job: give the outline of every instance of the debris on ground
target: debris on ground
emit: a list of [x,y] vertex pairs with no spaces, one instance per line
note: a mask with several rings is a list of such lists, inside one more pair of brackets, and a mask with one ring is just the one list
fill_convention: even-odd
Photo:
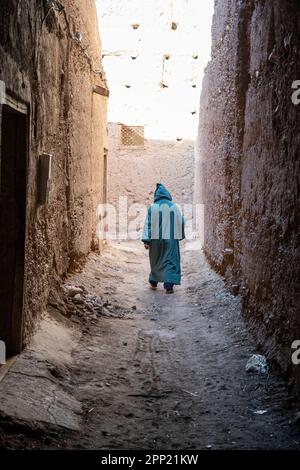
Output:
[[254,413],[256,415],[263,415],[267,413],[267,410],[255,410]]
[[126,309],[115,303],[113,303],[108,300],[87,292],[84,287],[78,286],[65,285],[64,288],[65,298],[64,300],[67,305],[67,310],[72,314],[76,314],[83,318],[97,319],[98,316],[122,318],[127,314],[132,313],[132,309]]
[[268,367],[266,357],[258,354],[255,354],[251,356],[246,365],[246,372],[250,373],[251,372],[262,374],[264,374],[268,373]]
[[50,293],[49,306],[53,308],[69,318],[73,318],[76,317],[84,321],[90,321],[97,320],[100,316],[105,317],[123,318],[131,314],[137,307],[129,309],[121,307],[120,305],[105,298],[88,292],[84,286],[80,285],[76,285],[69,283],[63,285],[61,289],[55,289]]

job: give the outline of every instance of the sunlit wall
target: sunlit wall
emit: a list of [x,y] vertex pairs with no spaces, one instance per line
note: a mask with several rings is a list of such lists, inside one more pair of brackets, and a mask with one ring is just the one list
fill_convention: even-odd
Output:
[[209,59],[210,53],[210,34],[214,0],[96,0],[103,48],[103,63],[110,91],[109,118],[110,122],[145,126],[145,137],[149,139],[163,140],[188,139],[194,140],[197,134],[199,101],[203,71]]

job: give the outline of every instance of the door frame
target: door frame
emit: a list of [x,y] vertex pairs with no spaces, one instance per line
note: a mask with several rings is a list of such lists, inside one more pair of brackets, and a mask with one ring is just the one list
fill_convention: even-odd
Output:
[[17,98],[6,89],[4,98],[0,104],[0,173],[1,171],[1,163],[2,157],[1,153],[2,149],[1,136],[2,128],[3,108],[4,106],[9,107],[12,111],[23,115],[26,123],[26,133],[25,137],[26,141],[25,146],[25,167],[24,165],[25,171],[25,187],[24,230],[24,245],[22,249],[24,250],[23,281],[21,299],[20,301],[21,309],[17,309],[15,304],[16,300],[15,298],[13,304],[11,313],[12,317],[12,324],[17,326],[17,328],[12,328],[10,341],[11,345],[11,355],[19,354],[23,349],[23,345],[24,341],[23,337],[24,329],[24,309],[26,289],[26,256],[27,234],[27,222],[28,200],[28,165],[29,157],[30,135],[30,109],[29,104],[24,101]]

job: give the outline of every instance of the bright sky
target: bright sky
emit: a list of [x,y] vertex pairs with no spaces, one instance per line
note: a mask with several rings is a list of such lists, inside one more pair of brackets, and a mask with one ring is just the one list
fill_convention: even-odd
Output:
[[203,71],[210,57],[211,37],[211,25],[214,0],[96,0],[103,51],[103,63],[111,93],[109,105],[109,122],[121,122],[128,125],[145,125],[145,138],[171,140],[179,137],[183,139],[195,139],[197,133],[199,104]]

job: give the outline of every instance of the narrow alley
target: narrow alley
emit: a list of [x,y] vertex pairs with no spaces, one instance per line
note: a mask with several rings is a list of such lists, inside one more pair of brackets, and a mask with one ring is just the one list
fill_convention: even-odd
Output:
[[300,450],[300,157],[300,4],[298,0],[23,0],[1,0],[0,5],[0,450],[77,450],[72,456],[96,452],[96,460],[109,452],[171,452],[229,450]]
[[240,311],[240,300],[227,291],[221,278],[211,270],[195,242],[186,242],[183,251],[184,283],[173,296],[167,296],[162,290],[154,291],[145,286],[144,278],[148,261],[140,242],[129,242],[108,246],[102,256],[91,255],[84,271],[68,277],[62,291],[53,295],[41,328],[31,346],[17,363],[11,367],[0,390],[0,408],[2,421],[7,413],[14,417],[15,427],[8,424],[5,444],[11,448],[136,449],[297,449],[300,441],[299,428],[294,424],[295,404],[289,397],[282,379],[272,370],[266,375],[246,372],[246,362],[255,351],[255,346],[247,333]]

